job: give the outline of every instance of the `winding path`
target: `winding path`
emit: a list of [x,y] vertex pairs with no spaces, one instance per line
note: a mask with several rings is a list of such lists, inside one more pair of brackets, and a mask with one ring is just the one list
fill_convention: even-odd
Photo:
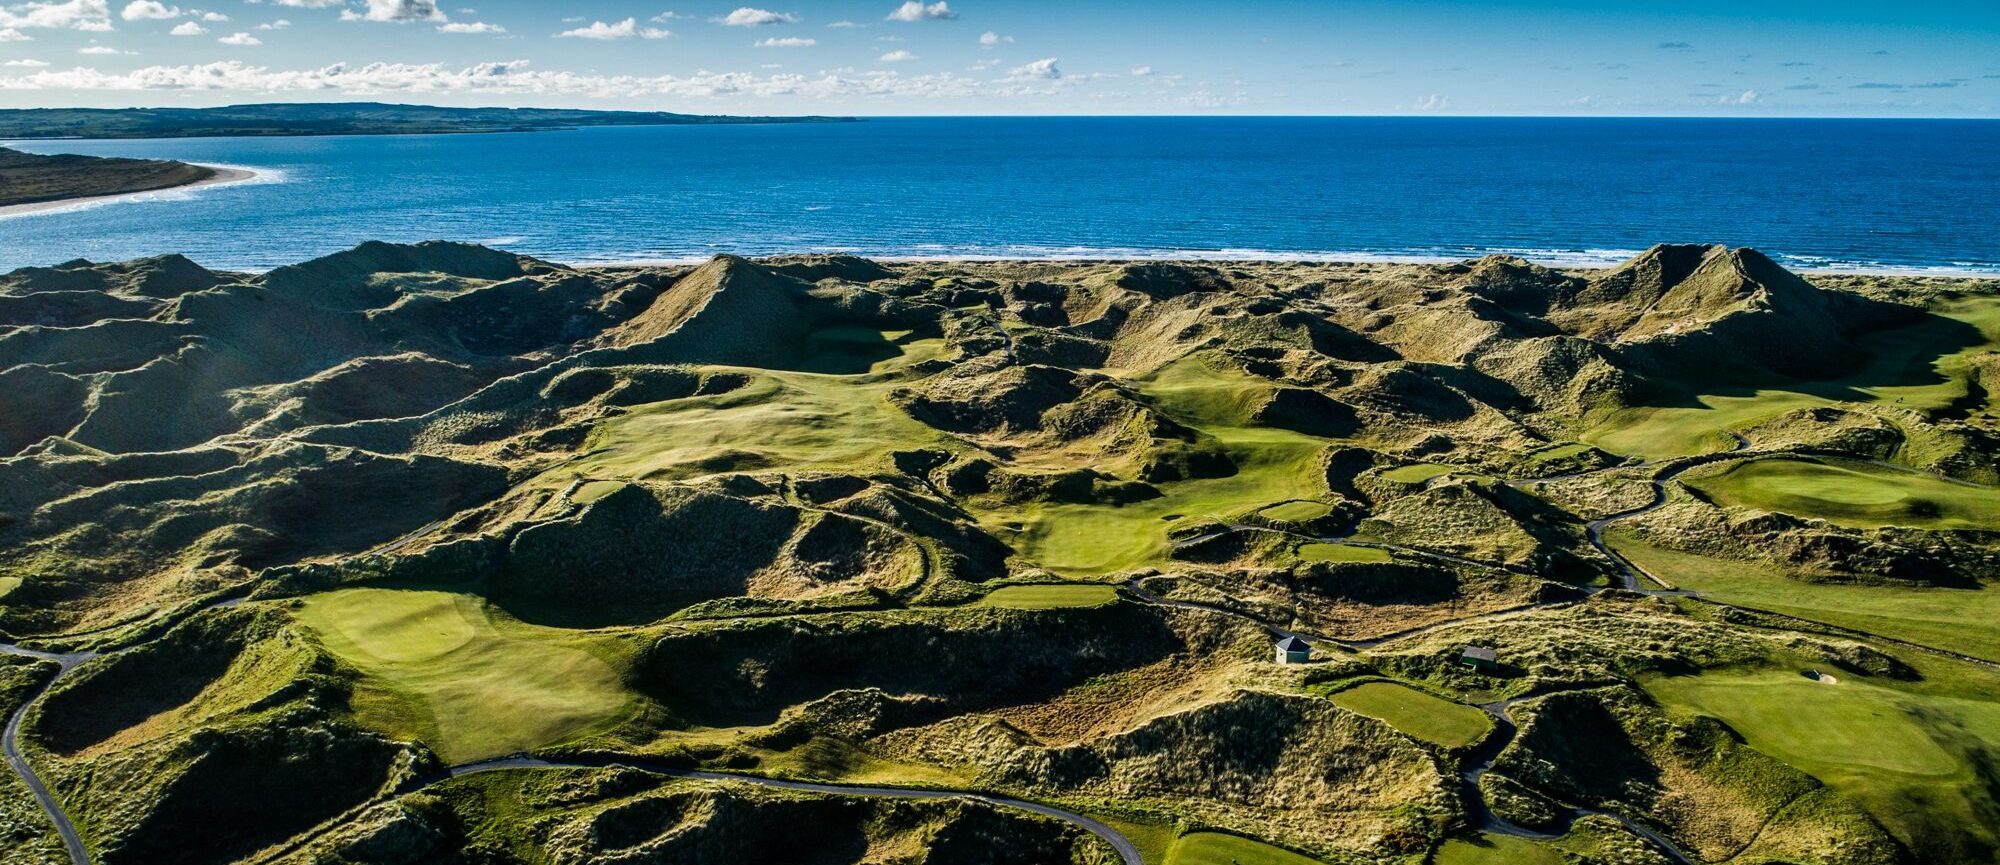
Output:
[[29,709],[58,681],[79,665],[100,655],[93,652],[55,653],[32,650],[9,644],[0,644],[0,653],[58,663],[58,672],[32,693],[28,695],[8,718],[0,745],[8,764],[20,778],[52,821],[73,865],[90,865],[91,860],[79,832],[56,798],[19,748],[19,732]]

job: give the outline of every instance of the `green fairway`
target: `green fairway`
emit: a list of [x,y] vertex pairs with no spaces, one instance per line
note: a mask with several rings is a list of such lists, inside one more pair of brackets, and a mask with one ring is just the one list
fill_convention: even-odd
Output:
[[1453,467],[1426,463],[1419,463],[1397,466],[1383,471],[1379,474],[1383,479],[1399,483],[1410,484],[1422,483],[1453,471]]
[[1615,528],[1606,535],[1606,542],[1623,556],[1674,585],[1699,592],[1718,601],[1757,608],[1933,646],[2000,661],[2000,589],[1957,589],[1816,583],[1789,578],[1771,566],[1665,550],[1641,543],[1628,531]]
[[1213,832],[1193,832],[1183,836],[1175,843],[1166,859],[1167,865],[1319,865],[1319,861],[1281,848],[1233,835]]
[[1351,711],[1379,719],[1414,737],[1447,747],[1469,746],[1483,739],[1491,728],[1491,722],[1483,711],[1473,707],[1451,702],[1399,684],[1384,682],[1368,682],[1328,695],[1332,702]]
[[1568,443],[1537,451],[1529,455],[1530,462],[1537,463],[1543,463],[1564,460],[1585,454],[1593,450],[1590,445],[1579,443]]
[[1763,459],[1735,463],[1718,472],[1683,478],[1683,482],[1702,491],[1719,504],[1795,514],[1859,528],[1894,526],[1930,529],[1971,529],[2000,530],[2000,489],[1955,483],[1927,475],[1858,462],[1827,462],[1791,459]]
[[1168,532],[1178,520],[1239,514],[1277,502],[1315,499],[1325,494],[1324,481],[1312,471],[1314,461],[1331,440],[1284,430],[1249,425],[1241,403],[1269,385],[1235,372],[1217,372],[1197,356],[1170,365],[1135,384],[1175,420],[1209,434],[1228,451],[1239,469],[1231,476],[1157,484],[1161,497],[1119,505],[1038,503],[986,512],[981,520],[1018,550],[1025,561],[1067,576],[1092,576],[1170,562]]
[[1482,833],[1471,839],[1450,839],[1442,845],[1433,861],[1434,865],[1562,865],[1562,857],[1541,843],[1517,837]]
[[629,710],[632,698],[622,685],[620,645],[608,638],[527,625],[501,617],[479,597],[444,592],[352,588],[307,598],[297,613],[300,620],[317,632],[328,649],[364,674],[353,701],[358,719],[394,737],[422,739],[448,761],[457,762],[542,747],[615,722]]
[[[1788,411],[1843,402],[1883,403],[1921,410],[1936,410],[1959,404],[1973,394],[1972,360],[2000,344],[2000,297],[1979,297],[1947,303],[1936,310],[1938,317],[1865,336],[1858,343],[1872,358],[1860,369],[1837,380],[1727,394],[1704,393],[1695,398],[1695,405],[1633,407],[1614,411],[1583,436],[1582,440],[1612,453],[1654,459],[1728,450],[1734,445],[1729,430],[1743,430]],[[1961,341],[1967,325],[1984,339],[1969,346]],[[1985,410],[1984,400],[1974,410]]]
[[979,601],[979,605],[1012,609],[1047,609],[1097,606],[1117,600],[1117,590],[1115,586],[1098,584],[1054,584],[1050,585],[1022,585],[1002,587],[989,593]]
[[1259,510],[1257,514],[1268,519],[1291,522],[1304,522],[1327,515],[1330,511],[1330,507],[1321,502],[1299,500],[1275,504]]
[[1296,554],[1302,561],[1319,562],[1386,563],[1393,561],[1392,555],[1382,548],[1319,542],[1309,542],[1297,547]]

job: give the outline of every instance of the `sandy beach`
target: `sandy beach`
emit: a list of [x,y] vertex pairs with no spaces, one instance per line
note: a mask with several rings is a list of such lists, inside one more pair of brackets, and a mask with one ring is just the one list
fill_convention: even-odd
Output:
[[170,191],[195,189],[201,187],[240,183],[252,180],[258,176],[258,172],[243,168],[216,166],[205,166],[215,171],[214,175],[196,182],[156,189],[96,196],[87,196],[4,206],[0,206],[0,219],[73,208],[84,205],[107,202]]

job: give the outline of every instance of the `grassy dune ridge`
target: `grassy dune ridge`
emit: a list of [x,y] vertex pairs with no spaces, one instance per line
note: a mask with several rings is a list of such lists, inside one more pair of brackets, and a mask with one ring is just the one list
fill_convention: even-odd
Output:
[[[682,862],[734,857],[1101,863],[1108,851],[1065,824],[964,800],[913,802],[682,779],[626,768],[511,768],[434,783],[305,838],[296,833],[450,766],[520,753],[1023,797],[1122,826],[1152,863],[1649,862],[1659,836],[1710,861],[1875,865],[1993,861],[1993,795],[1981,770],[2000,750],[2000,681],[1918,647],[2000,659],[1992,618],[2000,424],[1986,399],[2000,366],[2000,308],[1987,284],[1917,279],[1807,281],[1751,250],[1664,245],[1606,271],[1558,271],[1499,256],[1451,265],[1152,262],[873,262],[844,256],[720,257],[699,266],[576,268],[462,244],[370,245],[262,275],[221,274],[176,257],[26,270],[0,277],[0,626],[8,642],[109,650],[56,683],[24,737],[104,862],[219,861],[290,841],[286,861],[568,861],[639,854]],[[1629,576],[1600,546],[1700,598],[1609,591]],[[1310,664],[1276,663],[1272,631],[1312,636]],[[1555,839],[1468,827],[1480,808]],[[1494,668],[1461,661],[1473,646],[1494,649]],[[1471,794],[1460,773],[1491,767]]]

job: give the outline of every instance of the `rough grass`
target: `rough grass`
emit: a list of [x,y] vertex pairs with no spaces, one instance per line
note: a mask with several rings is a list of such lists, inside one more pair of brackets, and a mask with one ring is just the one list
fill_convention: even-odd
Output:
[[2000,661],[2000,631],[1992,624],[2000,619],[2000,590],[1811,583],[1789,578],[1776,568],[1758,563],[1722,559],[1663,549],[1642,543],[1629,531],[1614,528],[1605,539],[1617,552],[1676,586],[1700,592],[1722,602],[1742,605],[1924,644]]
[[1448,701],[1399,684],[1387,682],[1368,682],[1328,695],[1331,701],[1351,711],[1379,719],[1414,737],[1450,748],[1469,746],[1483,739],[1492,726],[1484,712],[1476,708]]
[[1013,545],[1026,563],[1070,576],[1092,576],[1169,563],[1168,530],[1181,519],[1222,518],[1275,504],[1324,496],[1324,483],[1311,472],[1313,461],[1331,440],[1289,431],[1249,425],[1244,407],[1245,395],[1268,385],[1241,373],[1217,371],[1197,355],[1169,365],[1134,384],[1174,420],[1213,436],[1235,461],[1238,471],[1230,476],[1158,484],[1161,497],[1120,505],[1038,504],[986,513],[982,521],[999,537]]
[[[1891,404],[1918,410],[1941,410],[1968,397],[1973,383],[1972,360],[2000,345],[2000,298],[1981,297],[1948,303],[1934,311],[1940,317],[1872,334],[1857,341],[1873,358],[1864,367],[1842,378],[1823,382],[1804,382],[1792,387],[1761,389],[1746,393],[1702,393],[1689,405],[1632,407],[1614,412],[1580,438],[1611,453],[1655,459],[1726,450],[1734,445],[1729,430],[1741,430],[1793,409],[1830,405],[1842,401]],[[1957,341],[1963,325],[1972,325],[1985,339],[1980,344],[1964,345]]]
[[1989,817],[1996,809],[1990,778],[1994,743],[2000,740],[2000,675],[1961,662],[1910,656],[1925,678],[1917,682],[1894,682],[1841,674],[1833,686],[1808,680],[1795,669],[1732,670],[1689,677],[1650,678],[1643,683],[1657,700],[1670,709],[1722,718],[1752,746],[1810,774],[1859,803],[1916,852],[1917,861],[1972,861],[1992,856],[2000,833]]
[[1098,584],[1053,584],[1049,585],[1026,585],[1006,586],[990,592],[979,601],[979,605],[1012,609],[1038,610],[1071,607],[1090,607],[1112,602],[1117,599],[1117,590],[1115,586]]
[[1319,861],[1284,849],[1235,835],[1212,832],[1193,832],[1182,836],[1173,846],[1166,859],[1167,865],[1319,865]]
[[1302,561],[1315,562],[1386,563],[1392,561],[1394,557],[1387,551],[1379,548],[1344,544],[1309,542],[1297,547],[1296,554]]
[[1516,837],[1482,833],[1470,839],[1452,839],[1445,842],[1432,860],[1435,865],[1562,865],[1564,860],[1560,855],[1538,842]]
[[1760,509],[1822,519],[1837,524],[1859,528],[1898,526],[1927,529],[2000,529],[2000,490],[1950,482],[1934,477],[1865,463],[1777,459],[1737,462],[1717,472],[1683,480],[1722,505]]
[[623,653],[617,643],[602,637],[527,625],[503,617],[477,597],[440,592],[375,589],[349,589],[310,597],[299,607],[298,618],[319,633],[326,647],[365,675],[353,706],[360,721],[394,736],[422,739],[448,761],[458,762],[547,746],[617,722],[632,708],[633,699],[622,684]]

